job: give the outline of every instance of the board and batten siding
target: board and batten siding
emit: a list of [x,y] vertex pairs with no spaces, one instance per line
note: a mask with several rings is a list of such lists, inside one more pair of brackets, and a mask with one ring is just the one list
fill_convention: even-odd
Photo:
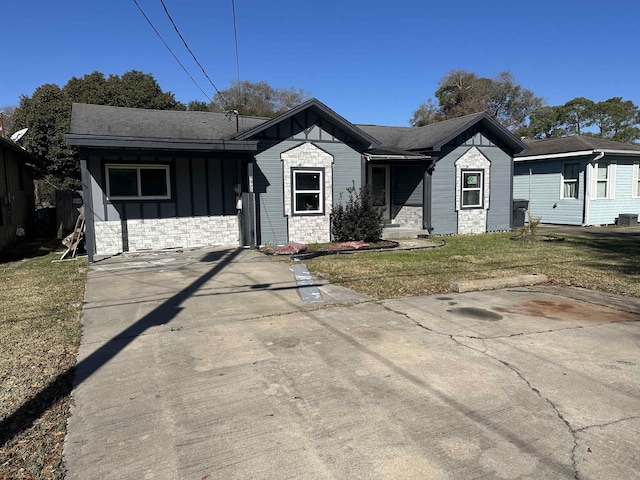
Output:
[[[288,243],[288,219],[285,214],[284,201],[284,188],[290,188],[284,184],[282,153],[292,149],[306,142],[310,142],[333,157],[332,179],[331,184],[334,204],[339,201],[341,193],[344,202],[348,197],[347,188],[353,186],[360,189],[361,181],[361,154],[349,146],[332,137],[317,126],[315,126],[305,132],[279,142],[269,141],[264,141],[259,144],[254,173],[254,189],[256,196],[257,221],[259,226],[259,237],[256,242],[261,245],[273,244],[282,245]],[[330,216],[330,211],[324,213]]]
[[[223,245],[238,245],[238,232],[236,197],[233,187],[238,177],[238,159],[225,159],[201,156],[183,157],[143,155],[128,156],[89,154],[86,159],[88,190],[91,197],[91,211],[88,215],[92,226],[91,231],[94,249],[96,254],[110,254],[131,250]],[[165,200],[128,200],[108,199],[106,183],[106,166],[110,164],[133,165],[168,165],[170,169],[170,198]]]
[[[596,199],[594,194],[592,194],[588,212],[587,225],[605,225],[614,224],[620,214],[636,214],[640,216],[640,198],[634,198],[633,193],[633,176],[634,162],[639,161],[631,158],[605,156],[602,161],[613,161],[616,163],[615,190],[614,198],[602,199]],[[592,190],[595,192],[595,185]]]
[[[581,225],[583,221],[584,209],[585,178],[584,170],[588,160],[584,157],[557,159],[515,162],[513,183],[514,189],[513,198],[529,200],[529,211],[532,216],[540,219],[541,223],[575,225]],[[561,199],[563,186],[563,173],[565,163],[578,163],[580,171],[578,181],[578,199]],[[531,197],[529,194],[531,180]]]

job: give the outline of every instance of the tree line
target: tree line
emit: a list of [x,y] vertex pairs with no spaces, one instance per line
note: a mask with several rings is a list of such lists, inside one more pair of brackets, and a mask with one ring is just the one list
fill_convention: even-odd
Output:
[[[277,89],[265,82],[233,81],[228,88],[217,92],[209,103],[196,99],[185,104],[176,100],[173,93],[163,91],[153,75],[133,70],[120,76],[111,74],[107,76],[97,71],[80,77],[73,77],[62,87],[55,84],[45,84],[37,88],[31,96],[21,95],[18,106],[2,107],[5,131],[12,132],[28,126],[29,130],[20,143],[31,153],[45,160],[45,170],[40,174],[61,188],[79,188],[80,178],[77,148],[65,145],[64,135],[70,130],[71,105],[75,102],[138,108],[223,112],[237,112],[242,115],[272,118],[311,98],[305,90],[293,88]],[[634,103],[621,97],[613,97],[603,101],[595,101],[579,97],[557,106],[548,106],[543,99],[518,83],[510,72],[504,71],[493,77],[482,77],[473,72],[462,70],[454,70],[441,77],[433,97],[417,107],[408,123],[412,126],[421,126],[473,113],[486,112],[519,137],[550,138],[571,135],[590,135],[622,142],[635,142],[640,140],[640,112]]]
[[481,77],[472,72],[456,70],[450,72],[440,80],[433,99],[428,100],[419,106],[409,121],[412,126],[420,126],[473,113],[486,112],[494,117],[504,126],[520,137],[538,139],[560,137],[570,135],[589,135],[629,143],[640,140],[640,111],[634,103],[621,97],[614,97],[598,102],[582,97],[575,98],[562,105],[546,106],[544,99],[518,84],[510,72],[505,71],[492,78]]

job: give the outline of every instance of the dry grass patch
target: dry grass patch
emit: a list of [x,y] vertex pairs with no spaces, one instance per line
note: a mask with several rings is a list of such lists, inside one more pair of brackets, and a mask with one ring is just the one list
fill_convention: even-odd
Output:
[[87,270],[86,259],[53,263],[60,255],[50,253],[58,242],[49,245],[20,251],[24,259],[7,261],[0,262],[0,281],[3,287],[0,291],[0,372],[2,387],[0,394],[0,479],[47,479],[62,478],[64,474],[62,455],[73,375],[80,335],[80,315]]
[[632,237],[626,238],[601,235],[596,237],[587,235],[567,236],[563,242],[512,241],[510,232],[471,236],[454,236],[446,238],[446,246],[436,249],[412,251],[398,251],[379,253],[365,253],[351,256],[323,257],[305,261],[311,272],[332,282],[379,299],[395,298],[403,296],[446,293],[451,291],[451,283],[456,281],[492,278],[526,274],[546,274],[551,282],[640,297],[640,243]]

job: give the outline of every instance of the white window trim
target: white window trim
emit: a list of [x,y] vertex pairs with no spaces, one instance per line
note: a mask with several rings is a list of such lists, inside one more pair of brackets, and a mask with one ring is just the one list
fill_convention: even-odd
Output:
[[[598,200],[615,199],[615,190],[616,186],[615,182],[616,170],[616,161],[606,161],[604,162],[597,162],[593,164],[593,189],[594,195],[593,199]],[[598,165],[601,163],[607,163],[607,180],[598,179]],[[598,191],[597,187],[599,182],[606,182],[607,185],[606,190],[607,193],[605,197],[598,197]]]
[[[564,162],[562,165],[561,177],[560,190],[560,199],[575,200],[579,199],[580,194],[579,192],[580,166],[580,162]],[[565,180],[564,171],[565,173],[565,166],[569,164],[578,164],[578,177],[575,179]],[[577,196],[575,197],[571,196],[567,197],[564,195],[565,189],[565,182],[576,183],[576,188]]]
[[[304,167],[297,168],[293,167],[291,175],[292,183],[292,210],[294,215],[311,215],[324,214],[324,170],[320,169],[302,168]],[[300,173],[305,174],[319,174],[319,189],[309,190],[296,190],[296,175]],[[297,205],[297,193],[319,193],[318,210],[298,210]]]
[[640,198],[640,161],[635,161],[633,165],[633,169],[632,192],[632,198]]
[[[484,208],[484,199],[485,195],[484,188],[484,181],[485,171],[482,169],[462,169],[461,171],[460,184],[461,188],[460,197],[460,205],[461,209],[475,209]],[[464,183],[464,179],[465,175],[470,173],[476,173],[480,175],[480,186],[471,188],[469,187],[465,188]],[[464,193],[467,191],[474,191],[477,190],[480,192],[479,199],[479,204],[467,205],[464,204]]]
[[[106,191],[107,197],[111,200],[166,200],[171,198],[170,169],[169,165],[136,164],[135,164],[105,164],[106,184]],[[109,173],[110,169],[135,169],[137,173],[137,189],[139,194],[136,196],[111,196],[110,191],[110,177]],[[166,175],[167,195],[162,196],[142,196],[141,180],[140,169],[153,169],[164,170]]]

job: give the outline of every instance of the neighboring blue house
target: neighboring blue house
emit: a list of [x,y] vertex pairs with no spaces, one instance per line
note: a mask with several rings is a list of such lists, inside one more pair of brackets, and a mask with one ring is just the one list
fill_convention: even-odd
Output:
[[514,161],[514,199],[529,199],[529,212],[535,217],[541,217],[541,223],[577,225],[605,225],[617,223],[620,215],[640,215],[640,144],[625,144],[588,136],[573,136],[558,138],[526,141],[529,151],[515,156]]
[[291,241],[308,243],[330,241],[331,210],[349,186],[370,183],[383,201],[387,224],[439,234],[480,233],[511,228],[513,156],[526,146],[487,114],[475,114],[423,127],[389,127],[353,124],[314,98],[273,119],[234,116],[205,112],[149,110],[81,104],[74,104],[67,144],[79,146],[86,219],[86,239],[89,256],[150,249],[220,245],[247,245],[284,244]]

